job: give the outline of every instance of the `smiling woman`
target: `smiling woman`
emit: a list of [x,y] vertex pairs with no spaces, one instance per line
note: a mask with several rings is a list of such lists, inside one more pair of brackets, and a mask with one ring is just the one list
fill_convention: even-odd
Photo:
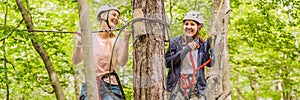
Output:
[[200,37],[199,32],[203,25],[203,20],[202,16],[199,12],[195,11],[190,11],[185,14],[183,21],[184,25],[183,24],[184,32],[183,36],[178,36],[172,39],[166,53],[166,58],[167,68],[169,68],[167,79],[167,84],[168,98],[171,100],[177,99],[184,100],[182,99],[197,100],[206,100],[205,91],[206,85],[206,81],[204,75],[204,71],[203,67],[206,66],[211,67],[214,63],[214,55],[213,50],[210,45],[211,45],[211,38],[206,41]]
[[[120,38],[116,38],[115,34],[111,31],[108,30],[111,30],[116,29],[116,27],[119,23],[119,19],[120,13],[118,9],[111,5],[107,4],[100,7],[97,14],[97,19],[100,25],[99,29],[102,30],[107,30],[107,31],[98,32],[97,34],[93,34],[94,52],[94,56],[95,68],[97,80],[99,95],[100,95],[102,99],[106,100],[107,99],[112,99],[117,100],[124,97],[124,93],[123,92],[121,96],[122,89],[117,75],[115,72],[117,66],[124,66],[126,63],[128,59],[128,46],[130,34],[130,32],[126,30],[124,40]],[[77,45],[74,52],[73,51],[73,56],[72,60],[75,65],[81,62],[82,60],[81,33],[77,32],[76,37],[77,41]],[[84,82],[81,89],[81,94],[80,98],[85,100],[87,98],[86,95],[86,87],[85,82]],[[114,50],[113,48],[113,43],[115,43],[116,41],[116,46]],[[112,91],[112,95],[110,91]]]

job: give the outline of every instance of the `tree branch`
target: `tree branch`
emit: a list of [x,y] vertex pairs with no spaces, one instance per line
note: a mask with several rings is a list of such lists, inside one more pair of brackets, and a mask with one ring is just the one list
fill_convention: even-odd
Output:
[[[51,92],[41,86],[40,88],[45,92],[51,94],[52,94],[56,91],[54,91],[54,88]],[[40,77],[36,75],[36,79],[39,84],[40,82]]]
[[[41,44],[36,42],[32,39],[31,40],[31,41],[35,49],[39,54],[42,59],[47,70],[48,74],[50,78],[51,84],[55,92],[56,98],[58,100],[64,100],[64,95],[62,89],[60,85],[60,83],[56,74],[56,72],[52,64],[50,57],[49,58],[48,54],[44,48]],[[21,11],[22,15],[23,18],[26,24],[27,30],[34,30],[33,22],[31,18],[28,13],[28,12],[25,8],[21,0],[16,0],[17,5],[19,10]]]
[[6,6],[6,10],[5,14],[4,25],[6,25],[7,18],[8,10],[8,4],[7,6],[8,1],[6,0],[5,2]]
[[22,24],[23,20],[24,19],[22,19],[14,30],[7,35],[5,37],[0,40],[1,41],[5,40],[7,38],[12,35],[13,32],[17,30],[18,27]]
[[100,5],[100,2],[95,0],[92,0],[92,3]]
[[15,66],[12,64],[13,63],[7,60],[8,59],[0,58],[0,60],[6,61],[6,63],[10,64],[13,68],[15,71]]

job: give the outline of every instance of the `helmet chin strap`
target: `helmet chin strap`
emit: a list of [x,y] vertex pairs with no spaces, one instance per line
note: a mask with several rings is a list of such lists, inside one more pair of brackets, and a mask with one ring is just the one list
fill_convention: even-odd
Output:
[[108,29],[112,29],[109,24],[109,20],[108,20],[110,12],[109,10],[106,17],[106,21],[105,19],[107,26],[110,28]]

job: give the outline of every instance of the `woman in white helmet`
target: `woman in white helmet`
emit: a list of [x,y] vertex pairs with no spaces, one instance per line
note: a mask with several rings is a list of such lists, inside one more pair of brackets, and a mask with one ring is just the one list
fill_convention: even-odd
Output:
[[172,39],[169,46],[165,56],[166,58],[166,62],[168,70],[167,82],[168,99],[171,100],[188,100],[186,99],[193,100],[205,100],[205,94],[206,82],[204,74],[204,70],[203,67],[206,66],[210,67],[213,65],[214,61],[213,48],[212,50],[210,46],[211,42],[211,39],[205,40],[199,36],[199,32],[203,26],[203,17],[199,12],[195,11],[190,11],[185,14],[183,21],[184,34],[181,36],[177,36]]
[[[120,99],[121,93],[120,85],[117,79],[117,74],[113,71],[115,70],[117,66],[124,66],[126,63],[128,59],[128,46],[130,35],[130,31],[126,31],[124,36],[124,40],[120,38],[117,39],[116,45],[113,52],[112,63],[110,66],[110,59],[112,55],[112,52],[113,44],[116,40],[116,38],[115,33],[114,35],[112,31],[106,31],[104,32],[100,32],[97,34],[93,34],[94,52],[95,71],[96,71],[97,82],[100,96],[103,100],[109,100],[114,99],[112,100]],[[107,4],[100,7],[97,14],[97,21],[98,21],[100,25],[99,29],[102,30],[111,30],[116,29],[116,27],[119,23],[119,17],[120,13],[118,9],[111,5]],[[81,35],[79,32],[76,36],[77,44],[75,49],[73,53],[72,61],[75,65],[81,62],[82,60],[82,48]],[[80,99],[82,99],[87,100],[86,93],[86,87],[84,83],[83,84],[81,90]],[[112,95],[106,92],[111,92],[115,95]],[[121,95],[124,97],[124,94]],[[109,91],[106,90],[108,89]]]

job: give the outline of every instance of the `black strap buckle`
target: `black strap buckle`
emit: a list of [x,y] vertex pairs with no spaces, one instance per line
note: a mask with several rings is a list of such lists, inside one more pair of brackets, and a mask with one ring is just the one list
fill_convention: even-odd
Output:
[[[105,74],[101,79],[104,80],[102,79],[109,78],[110,75],[114,75],[115,76],[120,90],[122,95],[121,95],[114,93],[114,95],[122,99],[122,100],[126,100],[126,97],[123,89],[119,78],[116,72],[114,70],[113,72]],[[109,84],[110,84],[110,83],[109,82]]]

